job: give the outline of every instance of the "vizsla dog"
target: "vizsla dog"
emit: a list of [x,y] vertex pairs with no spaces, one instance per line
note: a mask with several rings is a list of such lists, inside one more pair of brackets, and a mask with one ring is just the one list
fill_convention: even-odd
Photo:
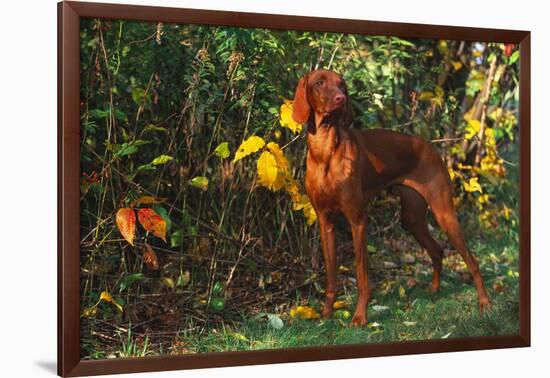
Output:
[[391,187],[393,192],[400,196],[402,211],[402,224],[427,251],[433,263],[432,292],[439,290],[443,250],[429,232],[426,216],[429,206],[438,224],[461,255],[473,277],[477,290],[480,309],[488,308],[490,304],[476,261],[467,248],[452,201],[452,186],[446,167],[435,149],[427,142],[417,137],[382,129],[368,130],[358,130],[349,128],[352,116],[345,83],[341,76],[330,70],[315,70],[300,79],[296,91],[292,117],[296,122],[307,125],[307,155],[305,184],[307,193],[318,217],[326,275],[326,296],[323,312],[324,318],[331,315],[336,294],[336,261],[334,215],[343,214],[351,227],[353,241],[358,291],[357,305],[351,326],[363,326],[367,323],[368,285],[365,239],[367,204],[380,190]]

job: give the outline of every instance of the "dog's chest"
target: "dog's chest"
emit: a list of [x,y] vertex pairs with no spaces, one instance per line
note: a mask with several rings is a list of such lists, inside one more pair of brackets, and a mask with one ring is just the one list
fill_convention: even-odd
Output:
[[319,155],[315,156],[309,150],[306,165],[306,190],[309,196],[318,207],[334,211],[340,210],[342,203],[346,201],[357,189],[360,190],[361,186],[357,172],[357,160],[355,154],[355,147],[348,141],[342,141],[337,148],[333,148],[327,158],[323,160],[318,159]]

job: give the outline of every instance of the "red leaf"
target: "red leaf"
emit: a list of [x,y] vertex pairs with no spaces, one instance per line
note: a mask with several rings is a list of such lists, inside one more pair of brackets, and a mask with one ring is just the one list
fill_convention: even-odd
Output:
[[166,221],[157,213],[153,209],[149,208],[143,208],[138,210],[138,219],[140,223],[146,231],[150,232],[157,237],[161,238],[162,240],[166,242]]
[[158,264],[158,260],[156,254],[152,248],[149,244],[145,243],[145,247],[146,247],[145,251],[143,253],[143,259],[147,266],[150,270],[157,270],[159,265]]
[[134,211],[130,208],[122,208],[117,211],[116,216],[116,223],[118,228],[124,239],[128,241],[129,244],[133,246],[135,234],[135,225],[136,219]]
[[515,44],[505,44],[504,47],[504,53],[506,57],[510,57],[515,48]]

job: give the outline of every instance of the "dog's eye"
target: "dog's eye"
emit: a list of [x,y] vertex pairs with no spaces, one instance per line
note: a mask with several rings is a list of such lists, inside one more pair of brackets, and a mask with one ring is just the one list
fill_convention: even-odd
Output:
[[321,87],[324,83],[324,81],[323,80],[319,80],[317,81],[313,84],[317,87]]

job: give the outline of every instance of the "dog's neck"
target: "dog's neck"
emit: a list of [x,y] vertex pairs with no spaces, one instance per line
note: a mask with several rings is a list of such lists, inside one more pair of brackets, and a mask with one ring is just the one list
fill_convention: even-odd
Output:
[[308,121],[307,143],[308,147],[308,153],[315,163],[320,164],[328,164],[338,146],[343,138],[346,134],[347,128],[344,124],[342,117],[326,117],[315,112]]

